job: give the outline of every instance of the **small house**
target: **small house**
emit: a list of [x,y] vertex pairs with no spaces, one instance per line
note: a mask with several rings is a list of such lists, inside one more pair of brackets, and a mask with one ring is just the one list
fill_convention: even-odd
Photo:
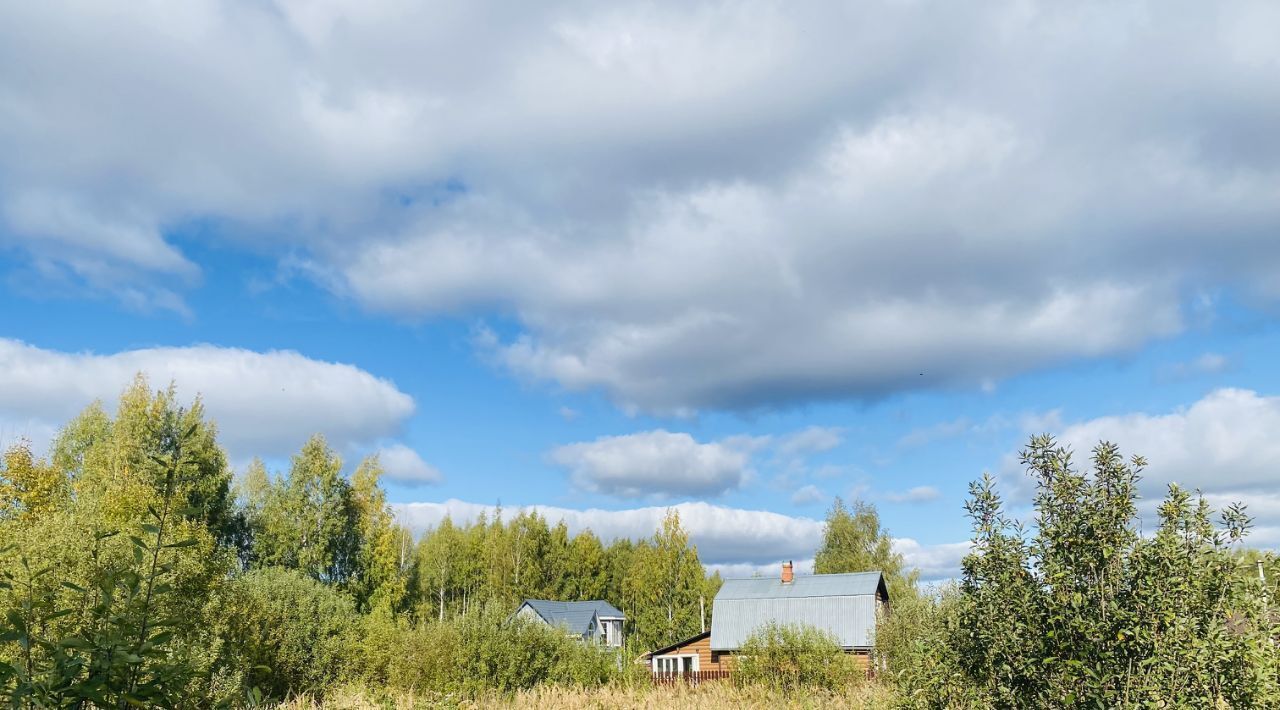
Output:
[[525,599],[514,615],[531,619],[553,626],[563,628],[569,636],[587,641],[599,642],[608,647],[618,647],[622,645],[625,614],[606,601],[600,600],[567,602],[546,600]]
[[868,659],[873,649],[878,612],[888,609],[889,597],[882,573],[875,571],[845,574],[794,575],[792,563],[786,562],[778,577],[763,577],[725,580],[714,600],[710,630],[649,654],[648,659],[654,674],[682,674],[730,670],[733,656],[752,635],[768,624],[810,626],[829,633],[846,652]]

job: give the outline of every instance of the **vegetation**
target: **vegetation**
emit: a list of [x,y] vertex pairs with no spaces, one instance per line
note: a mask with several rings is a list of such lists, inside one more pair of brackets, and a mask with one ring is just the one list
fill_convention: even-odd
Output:
[[[95,403],[65,426],[44,459],[21,441],[0,458],[0,703],[9,707],[240,707],[296,698],[294,708],[319,702],[336,707],[456,706],[647,707],[656,703],[703,707],[787,704],[801,697],[806,707],[1266,707],[1280,705],[1280,620],[1270,608],[1280,581],[1276,555],[1242,548],[1250,521],[1238,505],[1224,510],[1217,525],[1203,499],[1173,486],[1159,508],[1155,533],[1139,534],[1137,484],[1145,461],[1122,459],[1115,445],[1101,444],[1083,473],[1050,437],[1033,438],[1022,457],[1037,487],[1031,519],[1012,519],[989,477],[973,485],[967,510],[975,529],[959,582],[920,594],[871,505],[833,504],[816,561],[817,572],[883,570],[893,603],[877,629],[876,682],[864,682],[860,664],[817,629],[770,626],[760,630],[737,658],[736,682],[695,689],[653,687],[639,654],[697,633],[717,589],[673,511],[649,539],[606,541],[522,510],[459,524],[447,519],[416,539],[396,523],[379,482],[382,470],[375,456],[358,463],[351,472],[320,436],[309,440],[280,475],[256,460],[233,487],[231,469],[199,402],[181,408],[170,389],[154,392],[141,377],[125,391],[113,416]],[[628,612],[628,647],[619,651],[576,642],[558,630],[511,616],[524,597],[610,600]]]
[[877,570],[883,572],[891,599],[903,599],[915,594],[918,572],[906,566],[901,555],[893,551],[891,538],[887,530],[882,528],[877,511],[872,505],[856,500],[851,511],[838,496],[826,516],[822,546],[815,552],[815,574],[831,574]]
[[[21,441],[0,457],[0,661],[0,702],[9,707],[242,706],[304,694],[318,698],[347,683],[473,697],[492,692],[516,692],[544,685],[587,687],[631,682],[644,669],[631,661],[643,651],[696,634],[719,586],[719,576],[708,575],[673,510],[650,539],[603,541],[587,529],[571,536],[563,522],[551,525],[535,512],[502,513],[459,525],[448,519],[416,540],[395,521],[380,484],[381,466],[375,456],[358,463],[349,477],[338,454],[318,435],[306,443],[281,475],[255,460],[234,486],[230,467],[199,401],[182,408],[170,388],[156,392],[140,376],[122,395],[114,415],[94,403],[61,430],[44,459]],[[519,600],[526,597],[611,600],[628,611],[628,647],[620,652],[571,641],[561,631],[510,617]]]
[[933,600],[896,610],[904,613],[886,626],[882,653],[907,705],[922,707],[1274,707],[1278,704],[1276,621],[1267,611],[1268,596],[1253,569],[1241,569],[1235,548],[1246,535],[1250,521],[1239,506],[1228,507],[1215,527],[1206,501],[1172,485],[1158,512],[1160,525],[1152,536],[1138,534],[1136,484],[1146,461],[1136,457],[1126,462],[1113,444],[1100,444],[1093,452],[1091,471],[1077,471],[1070,453],[1045,436],[1033,438],[1021,457],[1037,485],[1031,529],[1008,517],[989,477],[972,485],[967,509],[974,526],[973,552],[964,560],[961,584]]
[[859,684],[865,676],[864,668],[857,657],[844,653],[837,639],[826,632],[812,627],[769,624],[750,635],[735,658],[734,679],[741,685],[760,685],[777,690],[819,689],[837,691]]

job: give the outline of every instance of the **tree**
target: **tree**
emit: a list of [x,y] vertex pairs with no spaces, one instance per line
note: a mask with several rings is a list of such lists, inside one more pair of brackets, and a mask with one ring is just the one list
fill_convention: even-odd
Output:
[[7,449],[0,463],[0,519],[28,519],[46,514],[64,505],[69,495],[69,482],[65,474],[57,468],[34,456],[29,442],[21,441]]
[[632,640],[644,648],[655,648],[681,640],[699,632],[701,625],[700,614],[706,588],[706,577],[695,546],[690,545],[688,536],[681,526],[678,512],[673,509],[668,511],[659,529],[652,538],[635,547],[624,587],[634,621]]
[[963,577],[947,644],[956,651],[952,665],[990,705],[1029,707],[1260,707],[1277,705],[1277,653],[1271,638],[1275,623],[1265,612],[1265,597],[1259,580],[1240,574],[1231,548],[1244,538],[1250,523],[1240,506],[1227,507],[1217,528],[1205,501],[1173,485],[1159,509],[1159,527],[1151,538],[1137,534],[1137,482],[1146,462],[1139,457],[1124,462],[1115,444],[1103,443],[1094,448],[1090,473],[1077,471],[1070,453],[1045,435],[1033,438],[1021,457],[1037,484],[1033,533],[1007,517],[989,476],[972,485],[967,510],[974,524],[973,549],[963,562]]
[[406,592],[406,584],[400,568],[400,531],[380,483],[383,472],[378,456],[374,455],[362,461],[353,475],[351,483],[351,495],[359,522],[360,543],[357,579],[353,591],[360,608],[378,608],[390,610],[400,607]]
[[873,505],[854,501],[852,512],[838,496],[827,514],[822,545],[815,555],[814,573],[821,574],[879,571],[884,574],[891,600],[914,595],[918,571],[906,568],[902,556],[892,550],[892,540],[887,531],[882,529],[877,511]]
[[232,474],[217,439],[217,427],[207,419],[199,397],[187,408],[178,407],[174,384],[163,390],[152,391],[145,376],[140,373],[121,395],[115,418],[108,417],[99,403],[92,404],[60,432],[53,445],[52,466],[71,482],[72,494],[101,509],[103,514],[115,522],[139,518],[163,496],[164,468],[157,462],[163,455],[168,442],[179,432],[184,436],[187,462],[183,478],[175,492],[184,518],[201,522],[220,544],[234,547],[245,543],[245,522],[236,512],[231,491]]
[[361,523],[351,486],[341,474],[342,462],[319,434],[311,438],[293,458],[288,480],[276,482],[267,493],[259,519],[254,522],[254,540],[253,555],[257,566],[281,566],[299,570],[319,581],[342,585],[349,583],[357,573],[361,543]]
[[440,621],[445,619],[447,607],[456,597],[461,586],[460,581],[461,564],[465,555],[463,532],[453,525],[451,518],[446,516],[437,527],[424,534],[415,549],[415,565],[417,570],[418,594],[425,616],[433,617]]

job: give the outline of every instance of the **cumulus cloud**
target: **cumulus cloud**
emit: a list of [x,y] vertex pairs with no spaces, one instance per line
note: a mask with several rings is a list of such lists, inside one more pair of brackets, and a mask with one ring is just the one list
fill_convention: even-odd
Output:
[[898,503],[921,503],[928,502],[939,499],[941,495],[940,491],[936,488],[932,486],[918,486],[902,492],[892,492],[884,494],[885,499],[891,502]]
[[[571,533],[589,529],[606,541],[616,538],[642,539],[653,535],[669,509],[676,511],[704,563],[732,576],[749,576],[757,569],[771,574],[782,560],[796,560],[800,571],[811,571],[814,552],[822,542],[823,521],[802,517],[795,517],[767,511],[730,508],[702,502],[686,502],[668,507],[648,507],[619,510],[587,509],[583,510],[541,505],[524,506],[524,510],[535,511],[552,522],[564,520]],[[473,521],[482,513],[490,517],[496,513],[496,507],[452,499],[442,502],[419,502],[394,505],[399,519],[418,534],[436,525],[448,515],[454,522]],[[968,544],[923,545],[910,538],[894,539],[894,548],[903,554],[908,564],[921,568],[923,576],[928,579],[957,576],[959,562]]]
[[[251,229],[257,247],[304,255],[310,275],[367,307],[404,315],[513,313],[518,333],[490,345],[490,354],[514,372],[574,389],[600,389],[626,407],[661,412],[748,408],[943,386],[987,386],[1005,376],[1071,359],[1127,352],[1183,328],[1183,295],[1229,283],[1271,299],[1280,258],[1280,138],[1272,128],[1280,108],[1276,4],[1173,2],[1156,14],[1124,4],[886,2],[824,3],[784,8],[764,0],[712,5],[627,0],[611,4],[454,2],[412,8],[396,1],[264,4],[223,0],[113,6],[56,0],[8,5],[0,22],[0,66],[24,68],[0,75],[0,242],[22,250],[39,273],[59,273],[131,298],[173,301],[201,270],[169,235],[193,217]],[[241,239],[231,228],[209,238]]]
[[745,483],[751,473],[749,449],[742,442],[731,439],[706,443],[697,442],[689,434],[657,430],[626,435],[601,437],[591,442],[578,443],[557,447],[550,455],[552,461],[569,470],[575,484],[585,489],[626,498],[653,497],[668,497],[680,495],[714,496],[739,487]]
[[182,401],[200,395],[210,416],[218,423],[220,441],[234,457],[287,455],[298,448],[312,433],[321,432],[339,449],[391,436],[414,411],[414,400],[391,383],[354,366],[311,359],[292,351],[259,352],[208,345],[146,348],[108,354],[59,352],[8,339],[0,339],[0,417],[20,433],[35,432],[47,435],[94,400],[101,400],[109,407],[139,371],[147,375],[153,387],[162,388],[173,382]]
[[[1064,426],[1057,440],[1075,452],[1078,466],[1087,466],[1089,453],[1100,440],[1118,443],[1124,456],[1143,455],[1150,462],[1139,485],[1149,523],[1156,502],[1164,497],[1168,484],[1175,483],[1190,489],[1200,489],[1218,509],[1235,500],[1246,503],[1262,529],[1280,527],[1280,499],[1273,493],[1280,468],[1280,442],[1274,434],[1280,430],[1280,397],[1264,395],[1251,390],[1226,388],[1215,390],[1189,406],[1165,413],[1133,413],[1100,417]],[[1012,484],[1012,492],[1025,497],[1026,476],[1020,472],[1014,454],[1007,455],[1002,472]]]
[[415,450],[402,444],[394,444],[378,450],[379,458],[388,479],[406,485],[418,485],[439,483],[444,479],[439,470],[424,461]]

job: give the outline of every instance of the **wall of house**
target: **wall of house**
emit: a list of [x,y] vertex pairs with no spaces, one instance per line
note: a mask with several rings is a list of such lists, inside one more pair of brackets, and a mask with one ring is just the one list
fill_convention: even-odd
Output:
[[[714,670],[721,671],[732,671],[736,652],[732,651],[712,651],[710,647],[710,636],[682,645],[654,657],[698,655],[698,671],[705,671]],[[847,652],[853,656],[855,662],[861,670],[866,671],[871,667],[870,653],[866,651],[856,650]],[[652,670],[652,661],[649,666]]]
[[698,658],[698,671],[723,670],[729,670],[732,662],[731,654],[711,651],[709,635],[679,646],[655,657],[680,656],[696,654]]

